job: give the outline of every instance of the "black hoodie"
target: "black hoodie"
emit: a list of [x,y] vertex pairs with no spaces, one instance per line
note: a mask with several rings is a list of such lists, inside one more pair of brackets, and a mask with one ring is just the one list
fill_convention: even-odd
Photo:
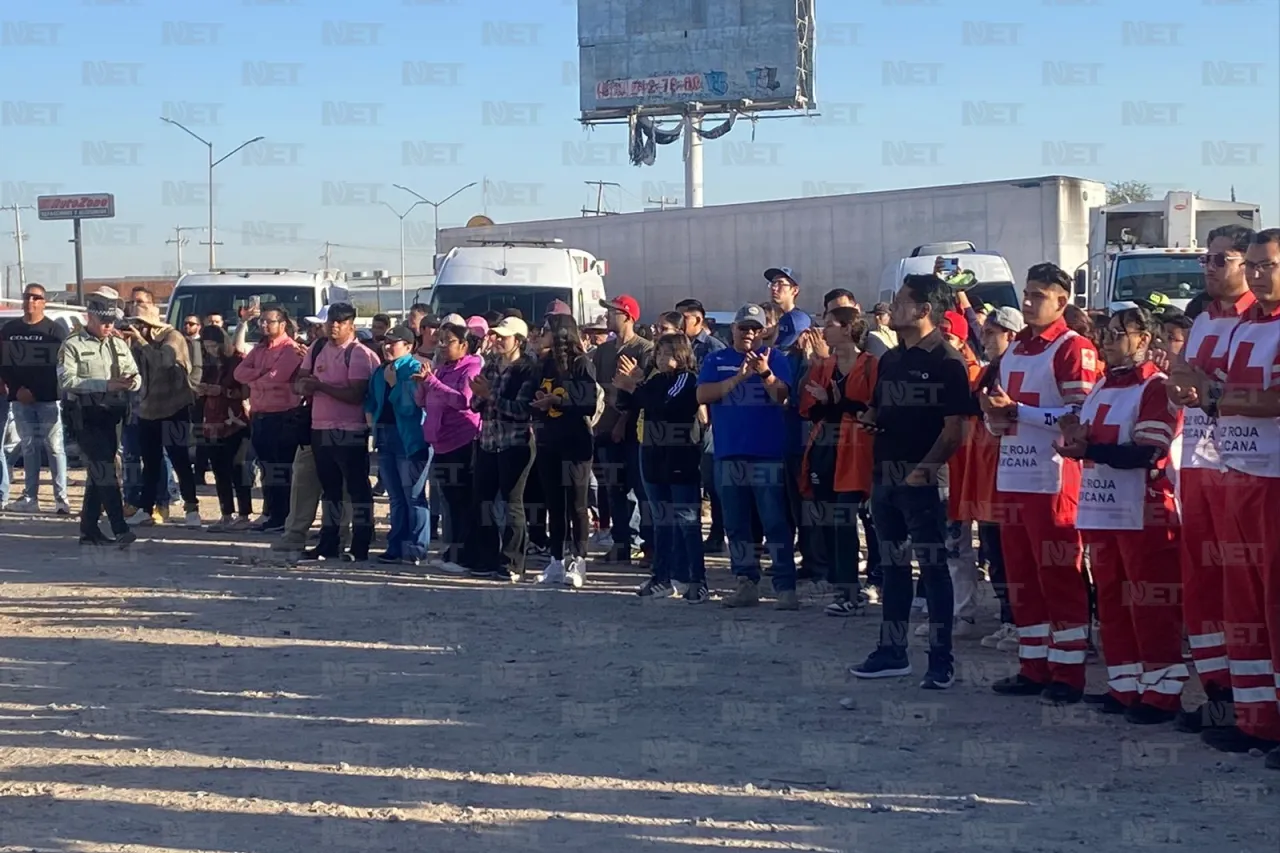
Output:
[[6,383],[9,401],[14,401],[19,388],[26,387],[32,394],[36,402],[54,402],[60,399],[57,371],[59,350],[67,335],[63,325],[47,316],[37,323],[29,324],[22,318],[11,319],[0,331],[0,345],[3,351],[0,355],[0,375]]
[[537,390],[564,399],[561,406],[544,412],[534,409],[534,426],[537,446],[556,449],[564,460],[573,462],[590,461],[594,456],[593,429],[587,422],[596,412],[599,389],[591,360],[585,355],[578,358],[568,376],[560,376],[550,355],[542,359]]
[[638,410],[643,413],[641,463],[644,480],[656,484],[697,484],[701,482],[701,429],[696,420],[699,405],[696,397],[697,375],[689,370],[672,373],[655,372],[630,394],[620,391],[618,400],[620,408]]

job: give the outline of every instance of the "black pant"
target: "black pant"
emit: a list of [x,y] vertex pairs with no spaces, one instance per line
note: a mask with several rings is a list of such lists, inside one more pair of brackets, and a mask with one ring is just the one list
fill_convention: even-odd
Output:
[[[574,556],[586,557],[589,528],[588,494],[591,472],[590,456],[580,461],[570,458],[559,448],[552,446],[538,446],[536,462],[548,513],[548,547],[553,558],[563,560],[566,536],[571,532]],[[575,448],[575,456],[581,455],[580,449]]]
[[1014,619],[1009,596],[1006,571],[1002,548],[1001,532],[998,523],[978,522],[978,533],[980,542],[988,563],[991,584],[1000,604],[1000,619],[1003,624],[1014,624]]
[[[207,442],[197,441],[194,449],[193,464],[193,473],[196,481],[202,481],[206,473],[212,471],[212,466],[209,454]],[[197,436],[202,435],[201,427],[203,423],[203,407],[201,402],[197,402],[190,409],[190,421]]]
[[[526,478],[523,502],[526,519],[527,537],[530,544],[548,548],[546,499],[541,478],[536,474],[532,474]],[[530,458],[536,458],[536,447]]]
[[472,513],[472,493],[474,480],[473,459],[475,448],[472,442],[462,447],[446,453],[436,453],[431,463],[433,483],[446,505],[450,524],[451,541],[447,544],[444,559],[469,568],[478,568],[467,546],[476,520]]
[[869,499],[859,508],[858,517],[862,524],[866,542],[867,578],[868,585],[878,588],[883,586],[883,574],[880,562],[879,542],[870,507]]
[[[822,560],[815,562],[826,567],[826,581],[852,596],[859,588],[858,574],[859,542],[857,530],[857,513],[866,496],[860,492],[835,492],[831,482],[813,482],[813,499],[803,519],[808,528],[811,547],[816,544]],[[810,558],[806,556],[806,565]]]
[[[519,575],[524,573],[527,530],[524,501],[526,485],[533,466],[532,444],[494,452],[478,449],[475,455],[471,537],[468,553],[476,568],[483,571],[497,570]],[[504,524],[498,525],[494,511],[494,498],[500,498],[505,506]]]
[[883,606],[880,646],[905,655],[909,640],[909,623],[913,587],[912,583],[910,551],[914,551],[925,587],[930,625],[929,667],[943,668],[952,664],[952,633],[954,609],[953,588],[946,560],[946,514],[939,490],[936,486],[919,486],[875,484],[872,494],[872,511],[879,536],[884,577]]
[[296,424],[298,416],[296,412],[253,414],[251,424],[251,442],[262,472],[263,514],[272,526],[283,525],[289,513],[292,470],[297,448]]
[[117,535],[125,533],[129,529],[124,516],[121,489],[115,463],[118,440],[117,430],[122,416],[107,411],[85,409],[83,425],[78,433],[80,450],[85,464],[86,481],[80,521],[81,536],[101,537],[99,522],[104,509],[113,531]]
[[350,551],[357,561],[367,559],[373,536],[373,498],[370,480],[370,458],[367,429],[349,430],[316,430],[312,431],[311,445],[322,495],[322,521],[317,550],[322,557],[337,557],[340,551],[339,527],[342,513],[344,485],[352,500],[352,535]]
[[155,509],[155,497],[165,474],[164,457],[166,452],[178,479],[180,492],[184,502],[184,509],[189,511],[198,507],[191,449],[189,440],[191,427],[188,410],[184,410],[166,418],[154,420],[139,418],[138,426],[141,451],[143,482],[142,502],[138,507],[149,514]]
[[231,516],[238,510],[240,515],[247,518],[252,513],[251,486],[244,462],[245,445],[249,436],[248,429],[242,428],[229,435],[202,443],[215,480],[215,486],[222,516]]

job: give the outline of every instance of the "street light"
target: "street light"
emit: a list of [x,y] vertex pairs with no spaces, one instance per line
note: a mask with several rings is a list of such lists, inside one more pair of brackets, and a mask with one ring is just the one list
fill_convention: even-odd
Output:
[[417,198],[422,202],[433,207],[434,215],[433,260],[433,272],[434,270],[434,258],[439,252],[438,238],[439,226],[439,207],[467,189],[476,186],[478,182],[471,182],[457,190],[439,202],[433,202],[413,190],[398,184],[393,184],[393,186],[409,193]]
[[246,141],[222,157],[215,161],[213,143],[204,139],[180,123],[162,116],[160,120],[177,127],[207,146],[209,168],[208,185],[209,201],[208,220],[209,242],[209,267],[211,272],[215,267],[215,245],[216,241],[214,227],[214,194],[213,171],[214,167],[249,145],[265,138],[261,135]]
[[[402,320],[408,316],[407,309],[406,290],[405,243],[404,220],[413,209],[426,202],[420,199],[402,213],[397,213],[395,209],[389,202],[384,201],[380,202],[390,209],[400,221],[400,228],[399,239],[400,247],[401,311]],[[380,294],[379,289],[379,299],[378,310],[381,311]]]

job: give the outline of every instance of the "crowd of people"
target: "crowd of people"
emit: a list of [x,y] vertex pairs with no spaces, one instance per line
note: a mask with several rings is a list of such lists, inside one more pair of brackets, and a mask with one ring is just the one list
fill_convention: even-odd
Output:
[[[196,487],[206,468],[213,475],[221,515],[208,529],[277,535],[273,548],[302,560],[369,561],[507,582],[522,581],[531,555],[546,558],[537,583],[583,587],[590,559],[643,565],[649,574],[638,596],[709,601],[705,557],[726,552],[736,585],[721,601],[731,609],[758,606],[766,569],[776,609],[797,610],[802,582],[830,594],[824,613],[844,618],[881,604],[880,641],[851,673],[860,679],[909,676],[911,634],[928,638],[924,689],[946,689],[954,683],[953,641],[966,638],[1018,655],[1019,671],[992,689],[1053,704],[1086,702],[1137,725],[1171,723],[1221,751],[1268,751],[1267,766],[1280,769],[1280,537],[1266,510],[1280,491],[1280,231],[1214,230],[1204,256],[1207,291],[1183,313],[1160,300],[1108,314],[1074,307],[1071,276],[1049,262],[1028,269],[1021,307],[974,304],[944,273],[907,276],[894,298],[864,313],[849,290],[830,289],[819,321],[797,307],[801,277],[784,266],[764,271],[769,299],[739,309],[724,340],[712,334],[702,303],[684,299],[647,327],[630,295],[603,301],[598,319],[581,325],[558,299],[537,319],[513,310],[466,318],[415,305],[401,326],[381,314],[363,331],[351,304],[330,304],[316,317],[292,318],[278,306],[246,305],[233,333],[216,317],[187,317],[181,331],[162,321],[153,294],[100,292],[88,299],[86,326],[67,337],[43,316],[43,288],[26,288],[23,317],[1,329],[3,379],[22,439],[27,491],[10,509],[36,511],[43,449],[53,473],[55,510],[69,516],[59,410],[87,465],[80,534],[83,545],[126,547],[181,500],[180,524],[202,526]],[[1108,690],[1084,693],[1093,624],[1099,626]],[[977,628],[983,569],[999,601],[1001,626],[986,637]],[[375,493],[387,496],[389,521],[383,551],[373,556]],[[1184,711],[1181,696],[1194,668],[1208,699]],[[912,632],[913,609],[928,617]],[[307,543],[319,510],[319,539]]]

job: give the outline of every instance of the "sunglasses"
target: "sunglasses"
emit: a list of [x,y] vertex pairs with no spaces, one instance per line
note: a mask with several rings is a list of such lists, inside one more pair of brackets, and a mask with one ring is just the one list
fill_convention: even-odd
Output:
[[1110,327],[1104,327],[1099,331],[1099,335],[1102,341],[1107,342],[1117,341],[1131,335],[1142,335],[1147,333],[1143,331],[1127,329],[1128,328],[1117,329]]
[[1226,266],[1229,261],[1233,261],[1238,262],[1244,259],[1238,255],[1229,255],[1225,253],[1213,253],[1203,255],[1198,259],[1201,265],[1207,267],[1222,268]]
[[46,297],[44,295],[31,293],[33,294],[23,294],[23,301],[45,301]]

